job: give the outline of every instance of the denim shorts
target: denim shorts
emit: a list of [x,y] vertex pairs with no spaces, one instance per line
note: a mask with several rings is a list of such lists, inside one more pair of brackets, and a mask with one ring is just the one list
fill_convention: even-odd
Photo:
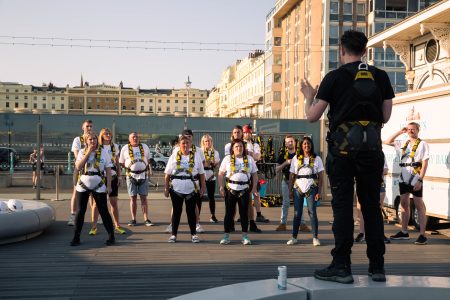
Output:
[[134,184],[127,175],[126,179],[128,195],[131,196],[138,196],[136,195],[147,196],[148,194],[148,181],[147,177],[141,184]]

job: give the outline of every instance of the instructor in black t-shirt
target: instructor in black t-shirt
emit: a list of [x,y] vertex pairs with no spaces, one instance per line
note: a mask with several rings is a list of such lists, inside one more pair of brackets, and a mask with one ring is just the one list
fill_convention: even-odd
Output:
[[327,268],[316,270],[314,276],[318,279],[346,283],[353,283],[350,254],[353,243],[353,233],[354,227],[353,214],[354,182],[356,182],[356,192],[360,201],[365,222],[367,253],[369,264],[368,275],[375,281],[385,281],[384,258],[385,249],[382,212],[379,207],[379,191],[383,169],[383,154],[381,144],[381,128],[390,118],[394,93],[386,72],[360,62],[366,51],[367,38],[363,33],[351,30],[344,32],[340,40],[340,54],[342,66],[328,73],[323,79],[319,87],[313,88],[307,80],[301,81],[301,90],[305,98],[307,119],[311,122],[318,121],[329,104],[328,118],[330,122],[327,138],[328,146],[328,154],[326,162],[326,169],[331,185],[333,215],[334,217],[333,228],[335,247],[331,252],[333,260]]

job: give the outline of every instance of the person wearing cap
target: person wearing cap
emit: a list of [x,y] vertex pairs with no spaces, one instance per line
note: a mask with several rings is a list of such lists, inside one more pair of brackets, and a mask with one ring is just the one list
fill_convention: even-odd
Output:
[[[243,139],[245,143],[248,155],[253,157],[256,164],[261,158],[261,149],[259,143],[253,143],[252,134],[253,134],[252,127],[249,123],[243,126]],[[258,196],[254,196],[254,206],[257,213],[256,222],[268,223],[270,221],[264,217],[261,212],[261,206],[260,197],[258,193]],[[249,213],[249,218],[251,224],[254,219],[254,214],[252,206],[250,204]],[[252,228],[252,225],[249,226]]]

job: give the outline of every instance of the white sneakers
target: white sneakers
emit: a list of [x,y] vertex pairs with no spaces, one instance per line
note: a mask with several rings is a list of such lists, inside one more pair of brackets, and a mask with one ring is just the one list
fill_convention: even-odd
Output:
[[171,233],[172,231],[172,224],[169,224],[167,228],[165,230],[166,233]]
[[321,244],[319,239],[317,238],[313,238],[313,246],[320,246]]
[[74,226],[75,224],[75,220],[76,214],[71,214],[68,221],[67,225],[70,226]]
[[298,243],[298,240],[295,238],[291,238],[287,243],[287,245],[294,245]]
[[168,240],[169,243],[175,243],[176,241],[176,237],[177,236],[174,235],[170,236],[170,238]]
[[199,233],[204,233],[205,231],[201,225],[199,224],[197,224],[196,227],[196,232]]
[[192,238],[192,243],[199,243],[200,241],[199,237],[197,235],[193,235]]

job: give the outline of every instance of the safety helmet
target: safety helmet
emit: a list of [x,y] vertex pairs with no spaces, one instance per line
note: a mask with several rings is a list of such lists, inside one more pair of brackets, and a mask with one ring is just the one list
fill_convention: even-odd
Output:
[[19,211],[23,210],[23,205],[20,200],[14,199],[9,199],[8,203],[7,204],[8,208],[12,211]]
[[4,213],[9,211],[8,204],[7,206],[6,202],[2,201],[0,201],[0,213]]

